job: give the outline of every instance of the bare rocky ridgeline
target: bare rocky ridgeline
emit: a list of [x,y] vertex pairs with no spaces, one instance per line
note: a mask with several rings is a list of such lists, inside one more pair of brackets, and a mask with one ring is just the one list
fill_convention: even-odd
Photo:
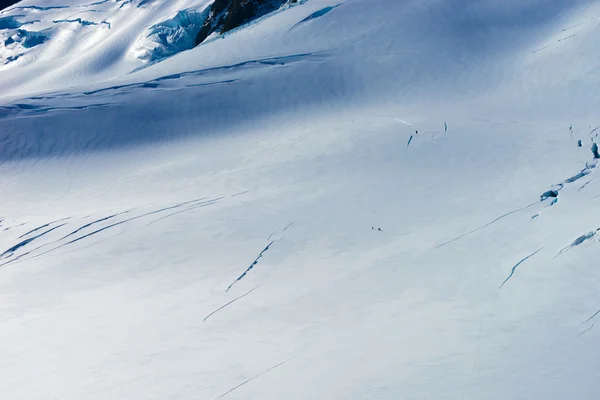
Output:
[[0,0],[0,10],[2,10],[6,8],[19,2],[21,0]]
[[196,46],[205,41],[207,37],[214,33],[222,34],[254,20],[287,4],[293,4],[298,2],[298,0],[215,0],[211,7],[209,16],[203,25],[196,37]]

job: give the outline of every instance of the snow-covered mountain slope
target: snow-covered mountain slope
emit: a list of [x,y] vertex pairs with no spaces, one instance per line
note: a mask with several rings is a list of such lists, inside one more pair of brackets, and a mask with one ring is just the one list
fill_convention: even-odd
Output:
[[[14,85],[24,91],[23,84],[27,80],[27,89],[52,88],[88,83],[92,80],[107,80],[122,76],[153,61],[193,47],[196,35],[203,22],[202,12],[210,4],[210,0],[142,1],[121,1],[107,0],[92,2],[77,0],[64,3],[49,0],[40,2],[23,1],[4,11],[0,15],[0,32],[3,38],[0,44],[0,81],[7,94]],[[34,43],[26,43],[27,38],[41,38]]]
[[[42,44],[20,48],[25,54],[0,69],[0,343],[0,394],[9,399],[166,399],[536,399],[595,398],[598,389],[600,298],[597,269],[600,185],[598,174],[600,1],[385,0],[311,0],[279,10],[187,51],[140,59],[139,48],[153,49],[150,36],[189,39],[200,23],[177,17],[183,9],[203,14],[211,3],[198,1],[59,2],[23,1],[1,14],[6,24],[30,24],[1,30],[37,32],[48,37]],[[52,22],[78,18],[95,24]]]

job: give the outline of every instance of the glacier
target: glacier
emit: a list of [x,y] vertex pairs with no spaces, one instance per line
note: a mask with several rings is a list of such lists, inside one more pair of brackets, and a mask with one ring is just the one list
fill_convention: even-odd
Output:
[[193,48],[192,40],[210,0],[25,0],[0,11],[0,227],[0,397],[10,399],[357,399],[594,399],[598,388],[600,318],[598,208],[600,193],[597,164],[600,98],[597,94],[600,81],[600,0],[504,0],[309,0],[275,11]]

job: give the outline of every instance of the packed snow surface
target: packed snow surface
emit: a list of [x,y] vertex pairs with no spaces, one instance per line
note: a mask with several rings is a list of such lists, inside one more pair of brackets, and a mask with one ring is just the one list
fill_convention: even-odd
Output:
[[600,0],[507,0],[312,0],[278,11],[195,48],[189,46],[190,9],[202,13],[209,1],[159,0],[93,1],[25,0],[0,12],[0,355],[0,397],[13,400],[50,399],[291,399],[387,400],[408,399],[594,399],[600,388],[600,312],[598,136],[600,132]]

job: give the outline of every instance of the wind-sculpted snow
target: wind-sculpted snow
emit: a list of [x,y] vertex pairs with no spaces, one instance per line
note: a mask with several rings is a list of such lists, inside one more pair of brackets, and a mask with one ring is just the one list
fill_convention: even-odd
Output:
[[[23,159],[68,155],[72,153],[84,153],[125,147],[136,143],[161,141],[171,137],[195,134],[195,126],[218,129],[224,120],[219,115],[227,115],[230,110],[218,107],[218,101],[229,101],[219,93],[221,88],[261,73],[265,69],[288,67],[307,62],[317,63],[327,58],[327,54],[305,53],[250,60],[232,64],[162,76],[146,82],[119,85],[75,92],[67,91],[32,97],[0,106],[0,121],[4,120],[11,128],[2,132],[0,139],[0,163]],[[184,120],[174,120],[172,116],[180,106],[172,100],[181,96],[196,96],[197,92],[205,95],[216,93],[204,106],[211,113],[195,113]],[[158,110],[150,116],[133,120],[125,116],[137,107],[141,116],[145,113],[143,106],[135,103],[149,95],[166,104],[162,112]],[[255,108],[257,104],[247,103],[244,98],[239,98],[238,116],[245,112],[246,118],[256,118],[269,110]],[[85,118],[78,118],[72,123],[64,119],[67,114],[80,116],[81,112],[94,112],[94,122]],[[120,113],[125,113],[120,122],[131,126],[118,133],[110,128]],[[138,135],[144,119],[148,124],[147,135]],[[61,129],[56,131],[54,123],[48,121],[65,121]],[[261,88],[251,88],[257,92],[247,96],[261,96]],[[96,120],[97,113],[106,115]],[[191,98],[188,106],[195,107]],[[155,129],[162,125],[165,129]]]
[[312,13],[307,17],[300,21],[292,27],[292,29],[296,27],[301,24],[308,22],[321,17],[325,15],[330,12],[342,4],[340,4],[333,6],[329,6]]

